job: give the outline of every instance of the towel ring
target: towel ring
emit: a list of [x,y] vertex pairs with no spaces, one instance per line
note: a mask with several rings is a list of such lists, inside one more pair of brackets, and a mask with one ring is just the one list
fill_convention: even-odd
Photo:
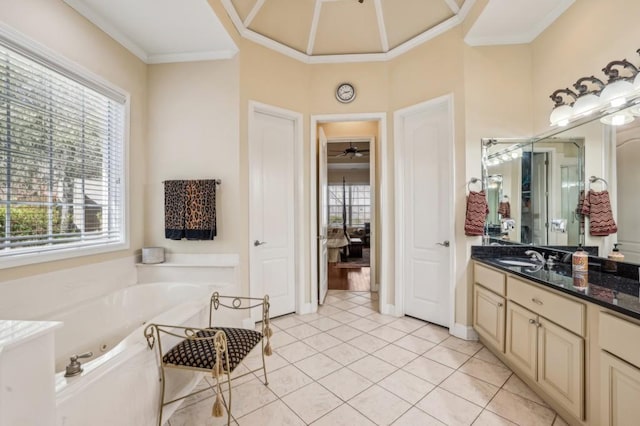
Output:
[[591,176],[589,180],[589,189],[591,189],[591,184],[596,183],[594,182],[601,181],[604,185],[604,190],[608,190],[608,183],[605,179],[594,176]]
[[481,190],[484,189],[482,182],[480,179],[473,177],[472,177],[468,183],[467,187],[469,192],[471,192],[471,188],[470,186],[475,183],[480,182],[481,186]]

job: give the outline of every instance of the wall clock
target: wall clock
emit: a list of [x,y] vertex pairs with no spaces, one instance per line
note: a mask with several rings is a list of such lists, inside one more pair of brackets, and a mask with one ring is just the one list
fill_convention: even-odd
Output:
[[336,92],[336,96],[337,100],[343,103],[347,103],[351,102],[355,99],[356,95],[355,89],[353,85],[349,83],[342,83],[337,86]]

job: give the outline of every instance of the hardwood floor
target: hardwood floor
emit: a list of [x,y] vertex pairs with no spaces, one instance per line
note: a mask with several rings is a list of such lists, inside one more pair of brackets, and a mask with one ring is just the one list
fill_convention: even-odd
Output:
[[337,268],[335,263],[329,263],[328,272],[328,288],[332,290],[368,291],[370,291],[370,267],[354,268]]

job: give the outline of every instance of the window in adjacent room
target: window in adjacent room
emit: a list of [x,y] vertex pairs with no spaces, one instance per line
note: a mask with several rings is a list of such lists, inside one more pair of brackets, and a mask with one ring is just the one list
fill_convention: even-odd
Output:
[[49,55],[27,49],[0,36],[0,266],[12,266],[17,258],[24,259],[17,263],[30,263],[121,248],[126,243],[124,210],[124,154],[127,96],[81,71],[77,73]]
[[365,222],[370,222],[371,218],[371,210],[370,185],[354,185],[348,184],[344,186],[344,192],[342,183],[333,185],[328,185],[329,197],[329,201],[328,205],[329,211],[329,225],[341,225],[343,222],[343,202],[346,207],[346,226],[363,227]]

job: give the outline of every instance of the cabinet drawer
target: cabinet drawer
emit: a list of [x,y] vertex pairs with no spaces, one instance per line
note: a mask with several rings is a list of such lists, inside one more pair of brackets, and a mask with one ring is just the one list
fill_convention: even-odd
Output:
[[585,337],[585,305],[552,293],[536,286],[508,276],[507,283],[507,290],[508,298],[550,320],[581,336]]
[[474,281],[497,294],[504,296],[505,294],[505,281],[506,277],[504,273],[499,272],[474,262]]
[[599,343],[601,348],[640,368],[640,326],[612,315],[602,312],[601,311],[599,321]]

